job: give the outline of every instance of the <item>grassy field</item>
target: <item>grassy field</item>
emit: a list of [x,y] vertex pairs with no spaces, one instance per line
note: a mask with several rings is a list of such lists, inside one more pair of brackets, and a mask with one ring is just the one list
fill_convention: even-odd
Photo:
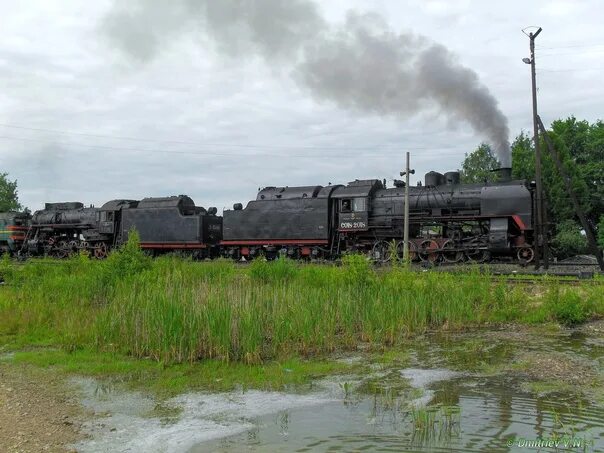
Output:
[[29,361],[53,363],[53,354],[35,354],[34,347],[54,348],[54,354],[63,357],[63,366],[69,367],[69,354],[92,367],[94,363],[127,363],[136,369],[135,358],[162,367],[178,364],[218,367],[222,364],[265,364],[321,357],[335,351],[352,351],[359,347],[380,350],[399,344],[415,334],[435,329],[459,329],[505,323],[546,323],[576,324],[604,315],[604,293],[598,285],[565,286],[545,277],[532,286],[512,285],[475,272],[452,274],[432,272],[412,272],[396,266],[376,272],[362,256],[346,256],[341,266],[300,264],[281,259],[274,262],[256,261],[247,266],[239,266],[229,261],[195,262],[176,257],[149,258],[141,253],[135,241],[101,262],[80,256],[64,261],[34,260],[18,266],[5,259],[0,263],[0,273],[7,283],[0,290],[0,342],[5,349],[29,350]]

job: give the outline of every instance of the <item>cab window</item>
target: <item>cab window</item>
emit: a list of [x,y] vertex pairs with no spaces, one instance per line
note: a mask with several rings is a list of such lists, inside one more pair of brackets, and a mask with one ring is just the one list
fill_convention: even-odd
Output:
[[366,207],[366,198],[354,198],[353,201],[352,206],[352,210],[355,212],[363,212],[367,210]]
[[351,212],[352,208],[352,200],[350,199],[342,199],[341,202],[340,211],[343,212]]

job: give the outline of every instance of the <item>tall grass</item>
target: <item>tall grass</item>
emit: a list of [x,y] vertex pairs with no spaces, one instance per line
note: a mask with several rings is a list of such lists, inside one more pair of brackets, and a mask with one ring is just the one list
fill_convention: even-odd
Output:
[[[229,261],[197,262],[169,256],[151,260],[140,251],[133,234],[131,243],[102,262],[79,256],[66,261],[38,260],[16,267],[3,260],[0,267],[7,283],[0,291],[0,335],[18,343],[57,344],[70,350],[91,347],[166,362],[192,362],[206,358],[257,363],[273,358],[324,353],[338,349],[355,349],[361,342],[378,347],[396,345],[410,335],[436,328],[460,329],[468,326],[519,321],[535,322],[571,320],[577,322],[604,314],[604,301],[599,287],[545,287],[537,294],[473,273],[458,275],[433,272],[415,273],[396,267],[375,272],[363,256],[347,256],[341,266],[299,264],[284,259],[274,262],[256,261],[244,268]],[[574,316],[574,309],[580,309],[580,315]]]

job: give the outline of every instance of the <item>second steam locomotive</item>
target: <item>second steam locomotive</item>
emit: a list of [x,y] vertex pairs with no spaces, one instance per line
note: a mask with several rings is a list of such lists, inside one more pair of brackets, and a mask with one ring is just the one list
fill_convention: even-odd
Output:
[[[25,233],[21,224],[19,242],[11,245],[22,253],[63,257],[83,249],[101,259],[112,249],[126,241],[130,230],[137,229],[142,247],[150,252],[185,251],[199,258],[226,256],[239,260],[263,256],[270,260],[282,255],[295,259],[334,259],[347,252],[363,253],[382,263],[403,252],[404,183],[395,180],[394,187],[387,188],[384,180],[353,180],[345,185],[286,187],[264,187],[245,207],[238,203],[218,217],[216,208],[197,207],[189,196],[109,201],[99,208],[85,207],[80,203],[50,203],[34,214]],[[525,180],[511,180],[511,169],[502,168],[497,183],[461,184],[459,172],[427,172],[424,182],[409,188],[410,259],[429,263],[485,262],[495,257],[526,262],[533,260],[533,187]]]

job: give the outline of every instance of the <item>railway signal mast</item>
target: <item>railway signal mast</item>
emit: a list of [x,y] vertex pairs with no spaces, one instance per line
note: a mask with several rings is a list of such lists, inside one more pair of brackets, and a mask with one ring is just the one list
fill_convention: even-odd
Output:
[[406,164],[405,171],[400,173],[400,176],[405,176],[404,208],[403,246],[403,261],[405,265],[408,265],[410,261],[409,258],[409,194],[410,174],[415,174],[415,170],[410,170],[410,153],[406,151]]

